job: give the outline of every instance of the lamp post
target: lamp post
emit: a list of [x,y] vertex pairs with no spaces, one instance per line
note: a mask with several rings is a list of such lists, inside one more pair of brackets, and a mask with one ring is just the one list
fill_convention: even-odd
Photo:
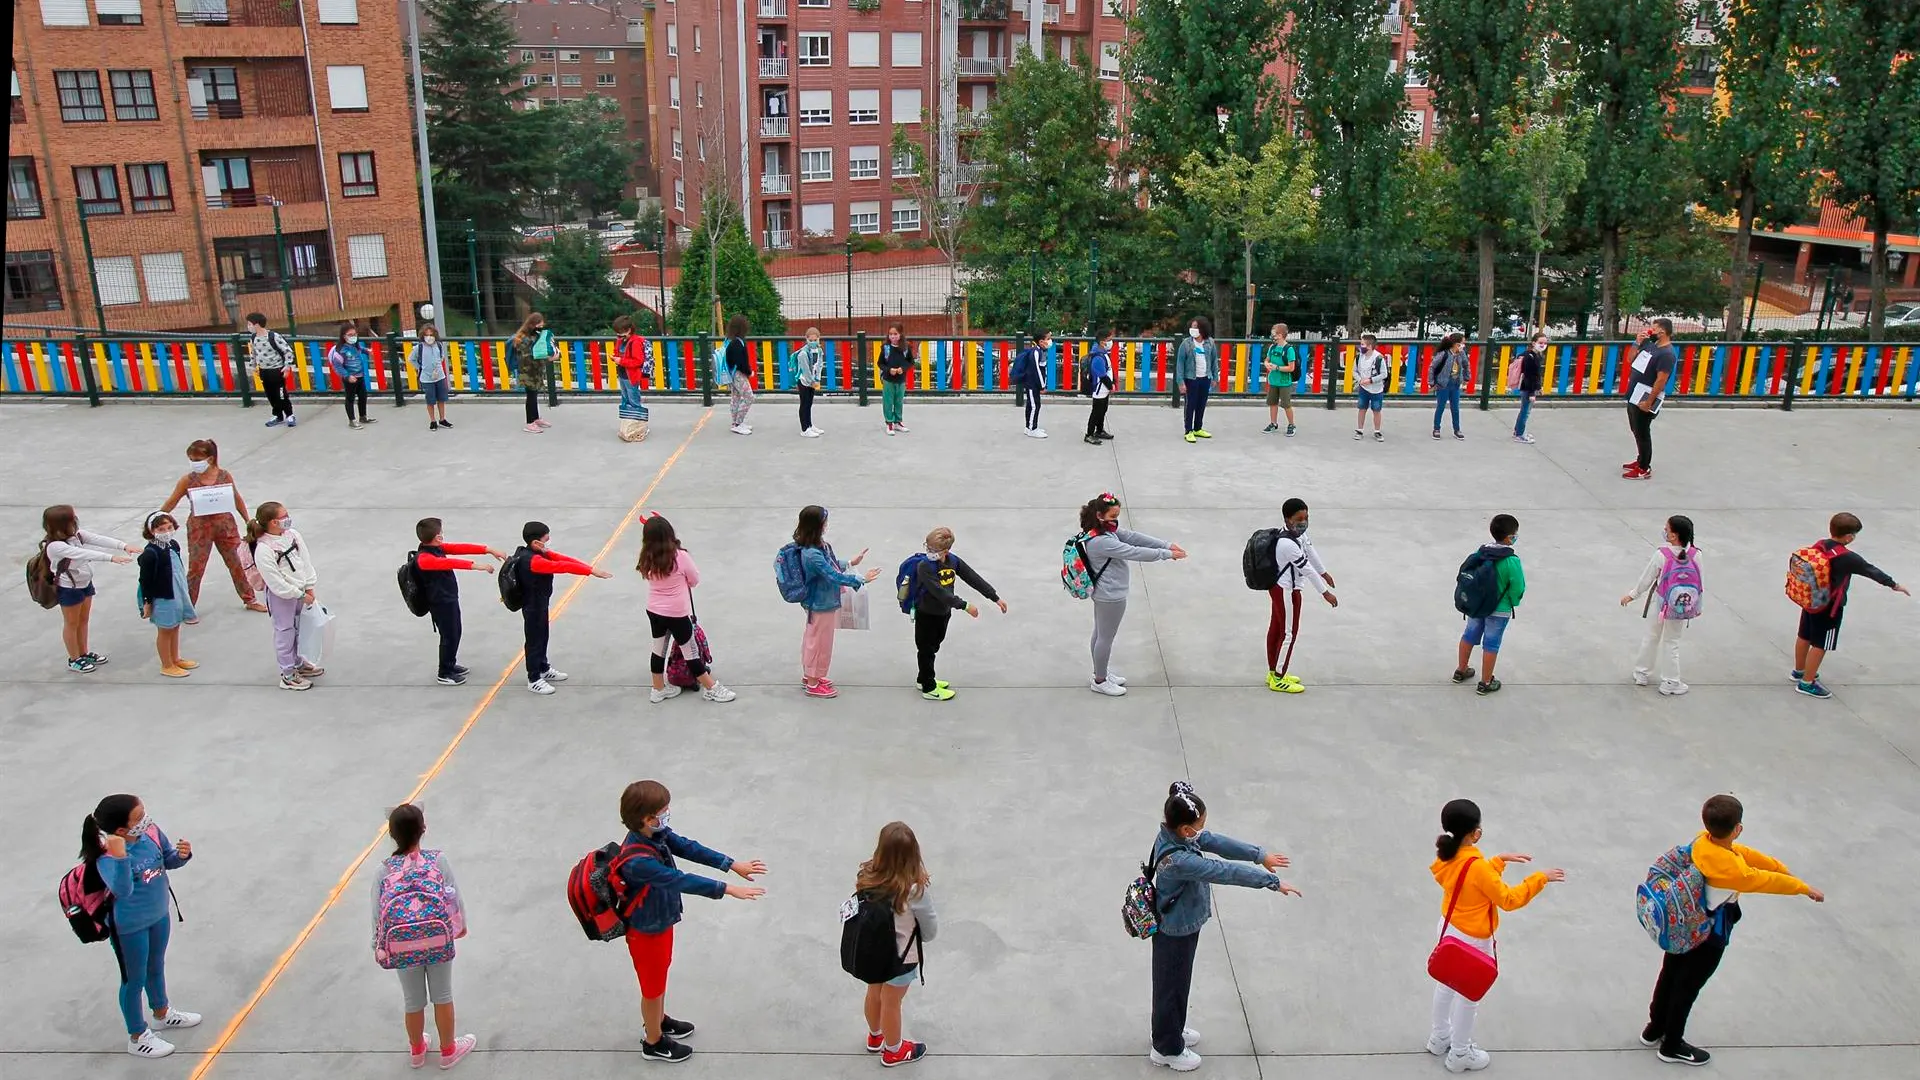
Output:
[[[439,312],[447,310],[442,290],[438,229],[434,203],[430,156],[426,123],[418,25],[418,8],[420,0],[408,2],[408,33],[413,93],[415,128],[426,239],[425,245],[429,276],[430,298],[434,309]],[[480,321],[480,314],[476,308],[476,322]]]

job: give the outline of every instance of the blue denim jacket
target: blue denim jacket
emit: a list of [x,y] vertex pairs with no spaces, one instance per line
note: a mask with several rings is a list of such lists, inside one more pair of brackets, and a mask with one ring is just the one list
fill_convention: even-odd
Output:
[[802,559],[808,589],[802,606],[809,612],[825,612],[836,611],[840,608],[841,586],[848,586],[857,590],[866,584],[859,574],[854,573],[833,554],[830,545],[823,548],[802,548]]
[[[1173,858],[1153,876],[1161,910],[1160,933],[1175,936],[1196,935],[1211,917],[1211,885],[1217,884],[1274,889],[1281,883],[1278,876],[1258,865],[1267,853],[1257,846],[1219,834],[1203,831],[1191,840],[1183,840],[1163,825],[1157,835],[1148,864],[1150,869],[1171,852]],[[1207,853],[1220,857],[1209,860]]]
[[659,859],[643,856],[629,860],[620,869],[630,891],[650,887],[646,898],[628,920],[630,930],[650,934],[661,933],[679,922],[683,913],[682,893],[691,893],[721,900],[725,894],[725,882],[679,870],[675,862],[675,856],[723,871],[731,870],[734,860],[675,833],[669,827],[647,837],[630,831],[623,844],[644,843],[659,852]]

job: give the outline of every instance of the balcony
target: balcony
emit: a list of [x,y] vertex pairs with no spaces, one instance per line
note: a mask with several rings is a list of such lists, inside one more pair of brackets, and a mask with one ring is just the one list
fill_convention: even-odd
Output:
[[958,9],[958,19],[963,22],[989,22],[1004,23],[1008,18],[1009,5],[1007,0],[959,0]]
[[760,119],[760,133],[763,138],[785,138],[790,136],[791,118],[787,116],[765,116]]
[[194,59],[186,61],[188,98],[191,116],[197,120],[231,120],[252,117],[308,118],[314,113],[304,61],[290,58],[258,61],[223,61],[215,63]]
[[759,77],[763,79],[784,79],[788,77],[789,69],[789,62],[787,58],[774,58],[760,57],[759,62]]
[[297,27],[301,26],[300,7],[296,0],[176,0],[176,16],[179,23],[186,26]]
[[955,120],[955,128],[957,132],[975,132],[981,130],[985,123],[987,116],[986,112],[962,108],[956,111]]
[[793,245],[793,234],[791,230],[785,229],[763,231],[763,249],[770,250],[790,250]]
[[785,19],[788,14],[788,7],[787,0],[758,0],[757,10],[759,18],[766,19]]
[[998,77],[1006,72],[1007,58],[980,58],[960,57],[955,60],[955,73],[962,78]]
[[975,186],[983,182],[985,172],[985,165],[977,162],[959,162],[954,165],[954,180],[957,185]]
[[1381,28],[1389,35],[1396,36],[1400,34],[1404,27],[1404,21],[1402,16],[1398,14],[1388,14],[1382,17]]
[[761,193],[768,195],[784,195],[791,194],[793,187],[791,174],[770,174],[762,174],[761,181]]
[[311,146],[246,150],[238,152],[203,152],[199,158],[208,209],[233,210],[279,205],[284,206],[325,202],[325,192],[316,150]]

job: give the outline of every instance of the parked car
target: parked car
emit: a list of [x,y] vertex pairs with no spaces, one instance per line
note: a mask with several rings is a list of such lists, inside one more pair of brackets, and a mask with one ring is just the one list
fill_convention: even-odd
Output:
[[1886,309],[1884,324],[1887,327],[1899,327],[1920,326],[1920,302],[1909,301],[1891,304]]

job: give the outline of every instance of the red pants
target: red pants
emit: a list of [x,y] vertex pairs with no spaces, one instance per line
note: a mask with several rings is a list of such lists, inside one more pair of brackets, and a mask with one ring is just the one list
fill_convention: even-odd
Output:
[[[1266,660],[1270,671],[1282,675],[1286,674],[1297,639],[1302,603],[1302,590],[1275,587],[1268,590],[1271,603],[1271,613],[1266,639]],[[1292,597],[1291,633],[1288,632],[1287,609],[1287,595]],[[1285,641],[1286,647],[1284,664],[1281,658],[1281,645]]]
[[643,999],[652,1000],[662,998],[666,992],[668,976],[673,950],[673,931],[671,927],[661,933],[649,934],[628,930],[626,940]]
[[195,516],[188,518],[188,579],[191,602],[198,605],[201,581],[207,567],[212,549],[217,548],[227,568],[237,593],[245,604],[256,603],[255,591],[248,581],[241,560],[241,537],[230,516],[219,519],[220,525],[212,518]]

